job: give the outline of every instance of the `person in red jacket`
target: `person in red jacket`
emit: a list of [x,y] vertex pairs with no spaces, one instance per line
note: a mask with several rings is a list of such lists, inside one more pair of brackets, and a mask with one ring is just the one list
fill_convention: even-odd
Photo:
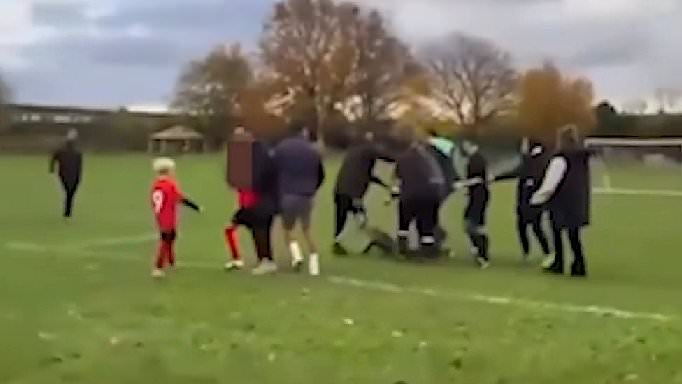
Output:
[[153,168],[157,175],[152,187],[151,194],[151,203],[153,211],[160,234],[160,240],[156,259],[155,266],[152,272],[153,277],[160,278],[165,276],[164,269],[168,266],[175,266],[175,259],[174,245],[177,237],[177,231],[178,219],[177,206],[181,204],[201,213],[201,208],[183,195],[174,177],[175,163],[172,159],[166,158],[159,158],[153,161]]

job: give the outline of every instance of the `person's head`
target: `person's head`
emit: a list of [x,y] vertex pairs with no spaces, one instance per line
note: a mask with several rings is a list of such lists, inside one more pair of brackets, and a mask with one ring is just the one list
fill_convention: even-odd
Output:
[[569,150],[578,148],[581,144],[581,140],[579,134],[577,126],[573,125],[567,125],[559,129],[557,139],[557,148],[560,150]]
[[374,142],[375,138],[375,136],[374,132],[370,131],[367,131],[363,136],[365,142]]
[[70,128],[66,135],[66,141],[69,142],[73,143],[74,142],[77,140],[79,135],[77,130],[73,128],[71,130]]
[[238,126],[234,129],[233,133],[235,136],[239,135],[243,135],[247,133],[247,130],[242,126]]
[[159,157],[161,158],[156,158],[153,162],[152,166],[155,173],[159,176],[172,176],[175,172],[176,164],[175,166],[175,161],[169,158],[163,157]]
[[299,136],[304,138],[309,141],[311,134],[311,133],[309,129],[304,123],[300,121],[295,120],[290,123],[289,128],[289,132],[291,136]]
[[473,155],[474,154],[478,151],[478,146],[473,142],[469,140],[462,140],[461,145],[461,150],[464,155],[468,157]]

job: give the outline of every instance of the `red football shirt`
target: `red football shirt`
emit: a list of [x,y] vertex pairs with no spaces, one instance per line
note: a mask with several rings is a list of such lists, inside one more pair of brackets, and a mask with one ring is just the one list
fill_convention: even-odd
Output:
[[179,188],[175,180],[169,177],[163,176],[156,179],[152,187],[151,200],[152,208],[154,212],[158,227],[162,231],[166,231],[175,230],[177,225],[177,209],[178,205],[183,198]]
[[250,208],[257,204],[259,200],[258,193],[248,190],[243,189],[238,191],[238,200],[240,208]]

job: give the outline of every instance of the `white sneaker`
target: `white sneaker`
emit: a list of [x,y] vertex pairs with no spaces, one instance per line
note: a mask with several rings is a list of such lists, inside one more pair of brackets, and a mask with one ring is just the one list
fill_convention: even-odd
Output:
[[542,268],[547,269],[551,267],[554,263],[554,259],[555,259],[554,255],[548,255],[547,257],[546,255],[541,264],[541,266]]
[[487,260],[481,257],[478,257],[476,260],[479,266],[482,270],[488,269],[490,266],[490,262]]
[[303,257],[292,257],[292,266],[295,271],[299,272],[302,268],[304,264],[305,261]]
[[165,273],[163,270],[159,269],[153,269],[151,275],[154,278],[161,278],[165,277]]
[[272,261],[261,261],[258,266],[251,271],[252,274],[256,276],[260,276],[270,274],[277,272],[277,264]]
[[243,269],[245,265],[243,260],[232,260],[225,263],[224,267],[226,271],[232,271],[239,270]]

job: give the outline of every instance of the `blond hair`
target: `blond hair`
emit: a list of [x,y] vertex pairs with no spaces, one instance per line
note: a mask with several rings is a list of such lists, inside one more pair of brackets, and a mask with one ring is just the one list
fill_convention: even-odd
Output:
[[165,157],[160,157],[162,158],[157,158],[153,161],[152,166],[153,170],[158,174],[167,174],[175,170],[175,161],[169,158]]

